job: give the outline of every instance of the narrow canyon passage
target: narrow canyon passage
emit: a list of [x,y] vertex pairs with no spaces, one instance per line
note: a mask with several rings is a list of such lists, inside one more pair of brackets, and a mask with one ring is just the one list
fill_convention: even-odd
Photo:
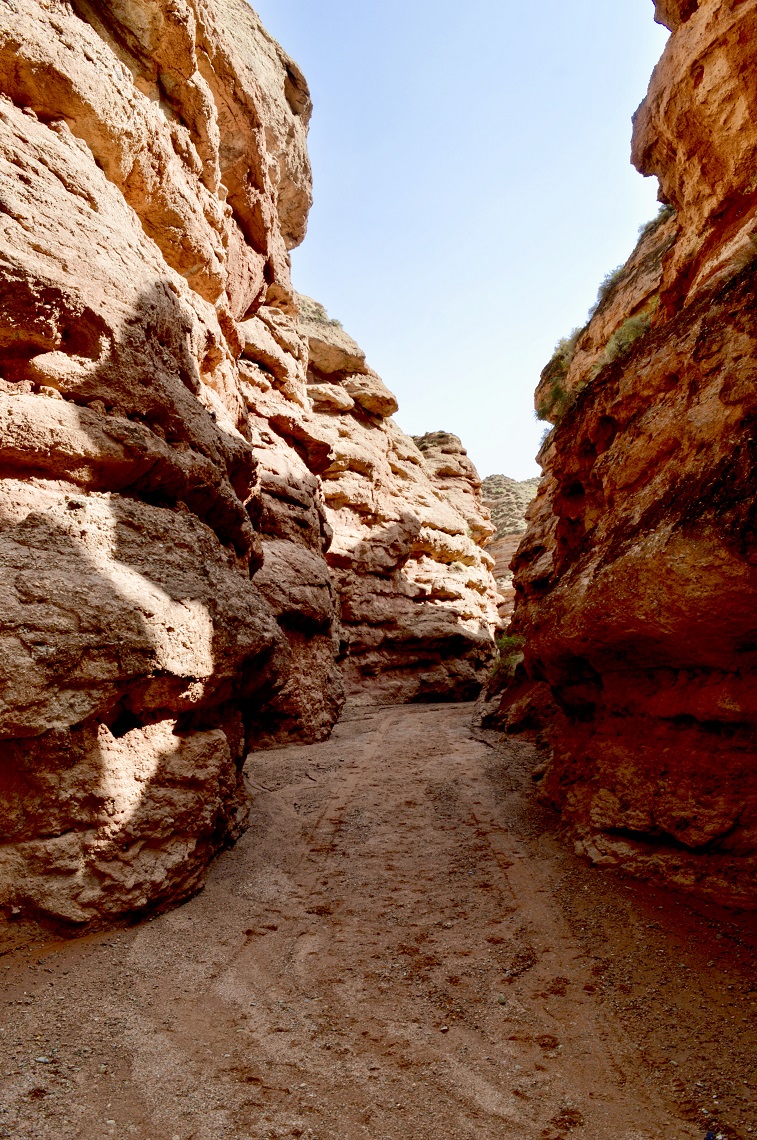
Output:
[[61,943],[24,924],[9,924],[4,933],[0,1137],[174,1140],[303,1136],[311,1140],[476,1138],[585,1136],[591,1140],[701,1140],[711,1122],[731,1139],[757,1130],[754,1102],[753,926],[585,867],[544,830],[531,779],[540,755],[530,746],[474,730],[472,705],[420,705],[349,711],[327,743],[259,752],[247,767],[255,798],[251,828],[212,868],[205,891],[187,904],[140,926]]

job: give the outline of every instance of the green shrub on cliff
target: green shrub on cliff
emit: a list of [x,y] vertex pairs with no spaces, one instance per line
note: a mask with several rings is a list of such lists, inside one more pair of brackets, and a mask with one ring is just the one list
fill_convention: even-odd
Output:
[[543,421],[558,422],[570,403],[570,395],[561,379],[555,378],[541,397],[536,407],[536,416],[538,420]]
[[608,363],[626,355],[637,340],[648,332],[651,325],[651,313],[644,311],[627,319],[612,335],[608,341],[605,351],[604,362]]
[[620,282],[624,273],[625,265],[619,265],[604,277],[599,287],[596,300],[589,311],[588,318],[591,320],[600,307],[611,294]]
[[578,341],[584,330],[583,326],[582,328],[574,328],[569,336],[560,340],[556,346],[552,357],[548,367],[554,367],[559,370],[562,375],[566,375],[574,356]]
[[663,204],[660,208],[656,216],[639,228],[639,242],[653,233],[666,221],[674,216],[676,212],[675,208],[670,204]]
[[497,640],[497,658],[487,685],[487,691],[489,695],[500,692],[508,686],[514,678],[516,668],[523,660],[524,638],[518,635],[504,635]]
[[595,370],[595,374],[606,364],[625,357],[636,342],[649,331],[655,313],[659,306],[659,296],[654,296],[644,309],[628,318],[610,337],[605,348],[603,359]]
[[[605,276],[599,287],[596,300],[589,312],[587,324],[581,328],[577,328],[557,343],[551,359],[541,374],[539,401],[536,408],[537,419],[558,423],[580,391],[605,365],[626,355],[637,340],[649,331],[660,300],[656,297],[640,312],[628,318],[609,338],[602,358],[588,377],[568,388],[567,377],[579,340],[600,308],[613,294],[623,279],[626,269],[626,264],[618,266]],[[640,228],[640,242],[676,213],[671,205],[662,205],[656,217]]]
[[560,418],[571,402],[572,394],[567,390],[566,383],[567,374],[574,356],[578,342],[585,328],[575,328],[568,337],[563,338],[557,343],[552,357],[542,373],[543,392],[536,410],[538,420],[555,420]]
[[342,322],[338,319],[329,317],[326,309],[322,304],[307,296],[299,294],[298,298],[299,312],[303,319],[313,322],[339,328],[343,328]]

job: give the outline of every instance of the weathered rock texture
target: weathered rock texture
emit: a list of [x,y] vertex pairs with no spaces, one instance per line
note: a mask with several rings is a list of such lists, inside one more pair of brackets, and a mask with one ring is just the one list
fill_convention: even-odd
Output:
[[[3,3],[0,24],[0,253],[2,301],[0,324],[0,458],[2,462],[0,776],[0,901],[77,922],[157,905],[196,889],[211,853],[236,834],[244,819],[240,763],[257,732],[285,728],[309,739],[328,730],[340,705],[333,650],[335,609],[324,552],[326,534],[320,491],[291,440],[309,411],[289,277],[287,246],[302,237],[311,190],[304,140],[310,101],[299,73],[243,3],[38,3]],[[252,312],[273,346],[292,337],[290,377],[250,364],[245,319]]]
[[499,594],[498,613],[503,627],[508,625],[514,608],[515,594],[511,563],[526,529],[526,514],[529,506],[536,494],[540,482],[539,477],[518,481],[504,475],[492,475],[484,479],[481,488],[482,503],[489,511],[495,530],[486,547],[487,552],[494,560],[494,575]]
[[672,34],[635,121],[633,155],[641,172],[659,176],[662,199],[675,207],[647,229],[623,272],[611,283],[587,329],[560,350],[543,375],[536,403],[557,423],[541,452],[544,477],[516,563],[516,629],[526,638],[525,669],[541,691],[541,706],[554,699],[553,758],[544,787],[589,856],[728,903],[754,907],[757,863],[757,543],[756,495],[757,223],[757,89],[753,83],[757,5],[734,0],[657,4]]
[[[303,238],[311,193],[305,140],[311,102],[298,68],[270,38],[245,0],[0,0],[0,894],[0,904],[80,924],[164,905],[197,889],[212,853],[237,835],[247,816],[240,771],[247,749],[286,739],[317,739],[328,733],[343,702],[337,586],[344,589],[345,627],[376,631],[375,651],[394,639],[423,648],[456,693],[487,655],[486,604],[422,603],[449,570],[450,583],[477,578],[483,598],[489,585],[481,556],[454,510],[436,493],[413,444],[386,418],[397,405],[347,336],[330,334],[322,343],[291,289],[288,250]],[[345,521],[328,564],[329,517]],[[315,380],[343,404],[324,411]],[[455,646],[464,660],[458,670],[448,659]]]
[[339,597],[345,656],[343,670],[348,694],[374,700],[471,699],[486,681],[494,650],[493,631],[497,624],[496,589],[491,572],[493,561],[482,548],[493,530],[479,497],[480,479],[457,437],[439,431],[414,440],[403,434],[391,417],[398,403],[366,362],[361,350],[315,301],[301,298],[301,329],[309,344],[308,390],[322,431],[331,441],[331,459],[321,472],[327,519],[334,534],[327,556]]

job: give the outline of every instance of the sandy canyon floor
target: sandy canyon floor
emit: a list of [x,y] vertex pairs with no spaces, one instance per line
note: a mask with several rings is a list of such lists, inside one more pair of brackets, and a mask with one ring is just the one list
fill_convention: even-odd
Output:
[[294,1136],[311,1140],[586,1137],[590,1140],[703,1140],[708,1127],[732,1140],[757,1133],[757,935],[754,917],[723,913],[587,867],[553,836],[553,820],[537,806],[532,775],[541,758],[532,746],[474,730],[471,704],[351,710],[328,743],[259,753],[248,768],[256,792],[251,828],[239,844],[216,861],[203,893],[179,909],[138,926],[65,942],[21,921],[0,930],[0,1135],[18,1140],[125,1137],[141,1140],[205,1140]]

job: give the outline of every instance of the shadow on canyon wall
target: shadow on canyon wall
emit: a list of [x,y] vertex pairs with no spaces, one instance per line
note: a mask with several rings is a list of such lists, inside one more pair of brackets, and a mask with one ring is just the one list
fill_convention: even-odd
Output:
[[[26,289],[4,289],[0,359],[8,443],[0,457],[6,488],[2,510],[3,682],[0,710],[0,903],[78,923],[113,914],[139,913],[195,891],[211,854],[240,831],[244,810],[241,767],[260,705],[277,690],[271,662],[282,639],[269,608],[249,579],[260,558],[241,499],[253,478],[254,462],[243,438],[226,433],[198,398],[195,365],[186,339],[186,314],[169,283],[157,282],[129,316],[125,338],[108,343],[102,326],[54,286],[36,280]],[[135,339],[149,344],[157,328],[179,374],[168,399],[135,353]]]

